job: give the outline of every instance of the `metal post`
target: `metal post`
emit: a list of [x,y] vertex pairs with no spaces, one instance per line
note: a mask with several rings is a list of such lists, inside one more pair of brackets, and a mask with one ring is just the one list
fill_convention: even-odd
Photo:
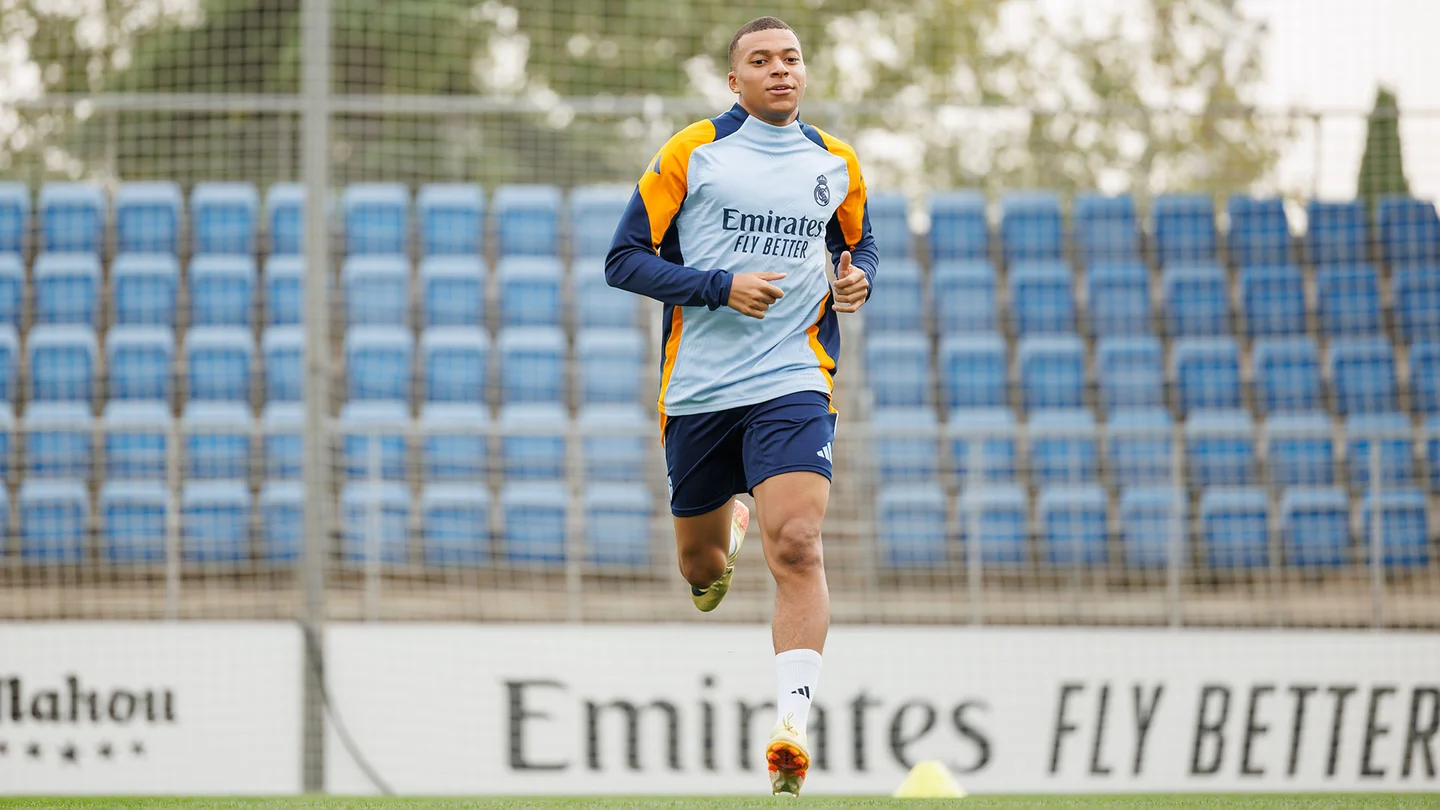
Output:
[[379,617],[378,605],[380,600],[382,543],[384,514],[381,461],[381,435],[372,432],[367,437],[368,502],[366,508],[363,614],[367,621],[376,621]]
[[965,509],[965,494],[978,492],[981,486],[982,442],[972,439],[966,448],[967,470],[965,486],[961,496],[961,506],[967,539],[966,547],[967,567],[967,585],[971,623],[978,627],[984,624],[983,585],[983,561],[982,557],[980,504],[978,495],[971,495],[971,509]]
[[1379,437],[1372,437],[1369,448],[1370,518],[1369,522],[1370,538],[1369,548],[1372,600],[1372,618],[1373,626],[1378,629],[1385,625],[1384,609],[1384,586],[1383,569],[1384,565],[1383,512],[1381,503],[1382,487],[1381,460],[1381,442]]
[[1180,627],[1183,623],[1181,600],[1181,577],[1185,551],[1185,532],[1187,508],[1184,478],[1184,458],[1181,443],[1174,442],[1174,436],[1168,436],[1172,446],[1171,455],[1172,510],[1167,543],[1167,610],[1170,627]]
[[179,619],[179,608],[181,577],[181,532],[180,505],[178,493],[180,484],[179,445],[183,435],[181,428],[172,420],[171,427],[166,437],[167,495],[165,553],[166,565],[165,569],[166,587],[165,614],[168,621]]

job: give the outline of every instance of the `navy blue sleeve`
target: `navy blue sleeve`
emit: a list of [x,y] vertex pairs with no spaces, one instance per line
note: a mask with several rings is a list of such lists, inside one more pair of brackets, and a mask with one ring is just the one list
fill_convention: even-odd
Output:
[[651,218],[640,192],[637,187],[618,226],[605,262],[606,279],[610,286],[652,298],[668,304],[683,306],[705,306],[713,310],[727,305],[733,276],[727,270],[719,269],[705,271],[685,266],[674,241],[673,222],[666,222],[665,238],[658,254],[652,242]]
[[844,236],[838,213],[829,220],[826,235],[827,247],[831,255],[832,270],[837,276],[841,253],[847,250],[851,252],[851,264],[864,272],[870,285],[867,291],[867,300],[873,294],[879,261],[878,252],[873,234],[866,204],[862,220],[863,224],[861,237],[855,245],[848,244]]

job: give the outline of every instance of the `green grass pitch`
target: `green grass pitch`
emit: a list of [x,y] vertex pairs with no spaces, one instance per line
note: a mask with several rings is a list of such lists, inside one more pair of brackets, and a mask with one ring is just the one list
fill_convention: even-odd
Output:
[[1249,795],[1057,796],[978,796],[959,800],[908,800],[811,796],[798,799],[705,797],[664,798],[592,797],[454,799],[414,799],[306,797],[276,799],[146,798],[0,798],[0,810],[211,810],[569,810],[573,808],[594,808],[601,810],[768,810],[794,802],[817,808],[840,810],[958,806],[971,810],[1137,810],[1141,808],[1173,808],[1180,810],[1347,810],[1353,808],[1371,810],[1415,810],[1440,807],[1440,795],[1321,795]]

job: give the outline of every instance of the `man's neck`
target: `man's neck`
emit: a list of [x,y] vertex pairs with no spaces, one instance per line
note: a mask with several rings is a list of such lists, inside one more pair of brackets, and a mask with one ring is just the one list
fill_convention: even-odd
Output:
[[771,126],[780,127],[788,126],[798,120],[798,108],[783,119],[778,121],[772,120],[750,108],[742,98],[738,103],[741,108],[745,110],[748,115],[762,122]]

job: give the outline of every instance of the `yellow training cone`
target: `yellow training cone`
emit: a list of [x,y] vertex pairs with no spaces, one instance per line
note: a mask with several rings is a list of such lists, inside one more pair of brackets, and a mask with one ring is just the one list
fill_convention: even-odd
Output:
[[897,798],[961,798],[966,795],[944,764],[934,760],[917,763],[910,771],[906,779],[892,795]]

